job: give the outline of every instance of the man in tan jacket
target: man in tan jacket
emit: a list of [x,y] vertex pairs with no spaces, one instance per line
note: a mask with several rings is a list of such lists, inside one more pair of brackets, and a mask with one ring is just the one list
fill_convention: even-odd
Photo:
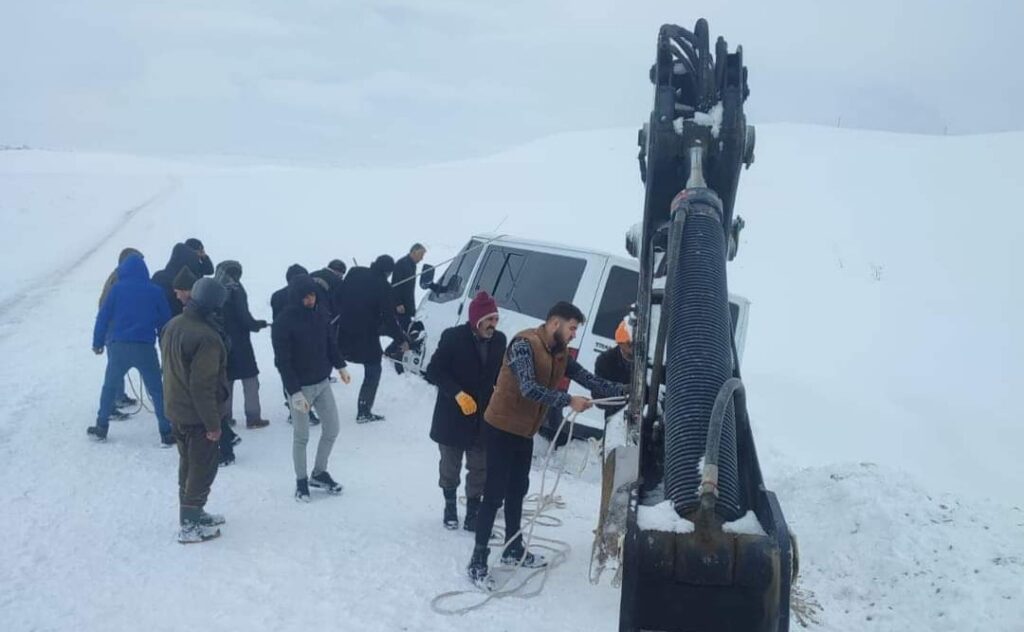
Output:
[[560,409],[567,406],[576,412],[583,412],[593,405],[587,397],[571,396],[557,387],[564,378],[569,378],[591,391],[610,396],[624,395],[625,387],[596,377],[581,367],[568,352],[568,345],[575,337],[578,328],[586,319],[577,307],[567,302],[559,302],[551,308],[543,325],[523,331],[514,336],[503,361],[494,392],[484,416],[483,432],[487,455],[487,470],[484,496],[476,526],[476,543],[467,571],[471,580],[479,586],[488,588],[488,544],[498,508],[504,503],[506,541],[501,557],[501,564],[537,568],[547,565],[544,559],[525,550],[520,533],[523,501],[529,488],[529,478],[533,449],[533,437],[539,429],[550,407]]
[[225,522],[222,516],[205,513],[204,508],[218,470],[219,442],[221,435],[221,411],[228,394],[226,367],[227,351],[220,335],[208,319],[224,303],[227,293],[223,285],[211,278],[201,278],[192,287],[191,296],[182,313],[167,324],[161,338],[161,352],[163,360],[163,380],[165,413],[171,423],[179,452],[179,475],[180,529],[178,541],[183,544],[201,542],[220,536],[217,526]]

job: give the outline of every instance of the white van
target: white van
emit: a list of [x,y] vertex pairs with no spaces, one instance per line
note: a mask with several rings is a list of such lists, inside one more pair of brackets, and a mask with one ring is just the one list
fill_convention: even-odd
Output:
[[[468,302],[481,290],[491,293],[499,306],[500,318],[499,329],[509,337],[525,329],[536,327],[544,320],[550,307],[559,301],[568,301],[579,307],[587,318],[570,347],[570,352],[585,369],[592,371],[598,355],[613,346],[615,330],[636,300],[639,276],[637,260],[592,250],[507,236],[508,235],[475,235],[451,262],[434,287],[444,288],[444,292],[432,291],[419,303],[416,319],[423,324],[423,341],[420,354],[407,358],[407,365],[424,370],[444,329],[466,322]],[[749,304],[745,298],[729,295],[738,354],[742,354]],[[576,437],[602,436],[604,427],[603,411],[593,409],[578,417]],[[569,393],[590,396],[574,382],[569,388]],[[551,411],[550,423],[557,427],[562,411]]]

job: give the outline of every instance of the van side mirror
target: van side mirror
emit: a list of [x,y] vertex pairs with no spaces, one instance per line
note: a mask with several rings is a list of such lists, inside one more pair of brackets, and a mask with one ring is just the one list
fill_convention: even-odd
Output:
[[435,274],[435,268],[428,264],[424,264],[419,279],[420,288],[424,290],[433,290]]

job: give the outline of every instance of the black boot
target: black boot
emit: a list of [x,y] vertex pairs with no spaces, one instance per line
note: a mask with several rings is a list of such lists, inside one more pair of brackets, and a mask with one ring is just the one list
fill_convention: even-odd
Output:
[[179,513],[179,520],[181,527],[178,536],[178,542],[182,544],[200,543],[220,536],[220,530],[211,524],[204,524],[202,518],[202,511],[200,508],[188,507],[181,507]]
[[467,568],[467,573],[471,581],[478,586],[486,588],[488,584],[488,577],[489,573],[487,564],[487,560],[489,555],[489,547],[476,545],[474,548],[470,562]]
[[465,531],[475,532],[477,519],[481,503],[481,498],[477,497],[478,498],[467,498],[467,507],[465,519],[463,527]]
[[445,501],[445,506],[443,519],[443,523],[446,529],[453,530],[458,529],[459,520],[457,510],[457,498],[455,489],[443,489],[443,493]]

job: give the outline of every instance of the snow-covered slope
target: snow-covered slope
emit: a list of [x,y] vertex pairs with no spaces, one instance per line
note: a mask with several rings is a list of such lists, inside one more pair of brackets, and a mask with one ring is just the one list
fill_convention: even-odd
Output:
[[[104,362],[88,350],[99,287],[124,245],[140,248],[153,270],[163,266],[173,242],[198,235],[215,259],[239,259],[256,316],[269,316],[268,298],[291,262],[319,267],[335,256],[365,263],[380,252],[399,254],[415,240],[429,245],[428,262],[448,258],[474,233],[488,230],[621,251],[624,230],[638,218],[641,193],[635,161],[634,129],[559,135],[482,160],[411,169],[349,170],[187,163],[111,155],[0,151],[0,358],[0,532],[0,613],[9,629],[172,630],[200,624],[214,629],[509,630],[616,629],[618,595],[612,588],[587,584],[587,561],[598,496],[595,464],[562,482],[565,527],[546,531],[574,546],[569,563],[555,570],[542,596],[527,602],[504,600],[457,619],[433,614],[428,603],[436,593],[461,587],[472,538],[441,529],[435,447],[427,437],[433,394],[427,385],[386,372],[380,402],[389,421],[372,427],[354,425],[355,389],[335,385],[344,422],[330,471],[347,486],[344,496],[297,506],[291,498],[290,436],[266,334],[255,338],[270,429],[242,433],[238,463],[219,474],[210,504],[230,519],[221,541],[187,550],[175,544],[175,455],[156,448],[155,421],[146,413],[113,427],[107,445],[90,444],[83,431],[94,417]],[[1024,233],[1016,208],[1024,187],[1015,176],[1016,152],[1024,134],[939,138],[767,125],[759,129],[758,161],[743,179],[737,208],[748,224],[731,276],[732,289],[753,300],[745,361],[748,396],[766,476],[799,536],[803,555],[802,600],[822,630],[1015,630],[1024,616],[1024,469],[1016,455],[1024,439],[1014,395],[1024,381],[1024,336],[1020,333],[1019,262],[1010,251]],[[586,448],[572,455],[578,467]]]

